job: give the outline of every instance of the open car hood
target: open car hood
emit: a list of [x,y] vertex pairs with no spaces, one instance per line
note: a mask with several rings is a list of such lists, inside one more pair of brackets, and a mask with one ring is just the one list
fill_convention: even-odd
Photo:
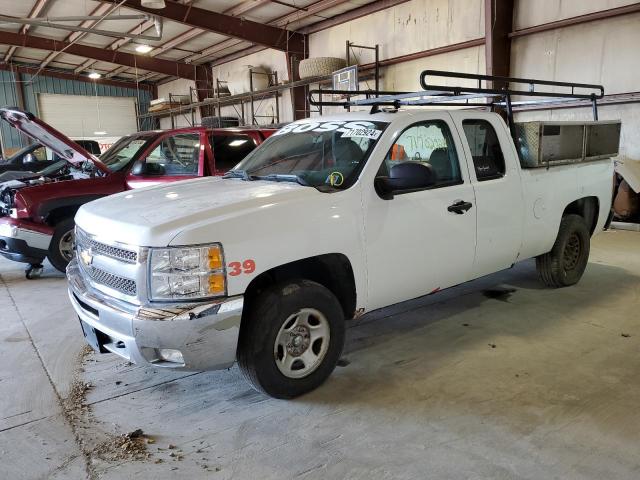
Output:
[[100,170],[105,173],[110,173],[109,169],[93,155],[63,134],[30,113],[14,107],[4,107],[0,109],[0,117],[14,128],[15,128],[39,143],[49,148],[71,164],[79,164],[89,160]]

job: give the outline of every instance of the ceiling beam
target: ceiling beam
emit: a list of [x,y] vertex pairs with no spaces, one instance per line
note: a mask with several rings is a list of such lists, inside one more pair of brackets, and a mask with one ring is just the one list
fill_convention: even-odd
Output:
[[136,55],[124,52],[111,51],[106,49],[79,44],[73,44],[46,38],[38,37],[3,31],[0,35],[0,44],[4,44],[57,52],[64,50],[66,53],[99,61],[117,64],[129,67],[142,69],[193,80],[196,80],[196,69],[206,67],[190,65],[184,63],[155,58],[151,58],[144,55]]
[[[92,16],[100,16],[109,12],[112,7],[107,4],[100,4],[89,14]],[[65,37],[64,41],[74,43],[87,34],[85,32],[75,31]],[[40,63],[40,68],[44,68],[60,54],[60,52],[52,52]],[[79,27],[86,28],[90,28],[96,25],[101,21],[97,20],[85,20],[79,24]]]
[[227,15],[235,16],[239,16],[244,14],[251,10],[259,7],[266,4],[270,3],[271,0],[247,0],[236,6],[226,10],[223,13]]
[[[155,26],[153,20],[146,20],[128,31],[128,34],[143,33]],[[129,43],[131,43],[132,39],[131,37],[126,37],[117,40],[113,42],[106,47],[111,50],[116,50]],[[74,73],[79,73],[83,71],[92,66],[96,61],[89,59],[74,69]]]
[[79,81],[89,83],[93,83],[111,86],[136,89],[151,90],[155,89],[154,85],[133,82],[125,81],[120,81],[101,79],[94,80],[82,75],[77,75],[69,72],[65,72],[48,70],[41,70],[37,67],[32,67],[14,64],[10,65],[0,63],[0,70],[15,71],[19,72],[23,74],[36,75]]
[[[47,4],[49,0],[37,0],[35,4],[28,15],[28,18],[35,18],[43,11]],[[17,48],[16,46],[12,46],[5,55],[4,61],[8,63],[12,56],[15,52]],[[30,27],[30,24],[25,24],[20,28],[19,33],[26,34]]]
[[[305,11],[296,11],[277,18],[268,22],[268,25],[283,27],[293,22],[299,21],[317,14],[322,11],[345,3],[350,0],[320,0],[308,6]],[[230,39],[213,45],[198,53],[187,57],[181,60],[189,63],[207,57],[212,56],[226,49],[242,43],[234,39]]]
[[307,34],[315,33],[359,18],[370,15],[379,11],[394,7],[407,2],[411,0],[377,0],[354,9],[308,26],[301,29],[300,32]]
[[518,37],[547,31],[581,24],[599,20],[607,19],[630,14],[640,13],[640,2],[628,5],[590,13],[538,25],[514,31],[509,33],[510,38]]
[[165,0],[166,7],[160,10],[148,8],[141,6],[141,0],[101,0],[111,3],[117,3],[125,7],[153,15],[161,16],[163,18],[208,31],[239,39],[282,51],[303,54],[305,49],[305,37],[301,34],[284,29],[208,10],[190,5],[184,5],[171,0]]
[[[192,28],[178,35],[165,43],[159,45],[146,55],[153,57],[190,40],[207,32],[199,28]],[[246,13],[251,10],[270,2],[272,0],[246,0],[240,4],[222,12],[227,15],[237,16]],[[110,72],[106,76],[107,78],[127,70],[120,67]],[[113,43],[110,48],[118,42],[127,40],[123,39]],[[118,45],[114,50],[123,45]],[[78,68],[85,66],[86,63]],[[153,20],[150,25],[153,26]]]

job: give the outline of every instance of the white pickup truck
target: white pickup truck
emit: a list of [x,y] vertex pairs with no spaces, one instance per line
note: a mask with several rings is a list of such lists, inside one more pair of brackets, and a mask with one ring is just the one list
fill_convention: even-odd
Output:
[[522,168],[509,130],[499,114],[473,110],[411,110],[375,113],[361,112],[296,121],[277,132],[223,178],[205,178],[118,194],[83,205],[76,216],[77,234],[76,259],[68,266],[69,294],[88,342],[98,351],[115,353],[132,362],[164,368],[199,370],[225,368],[238,361],[241,370],[255,388],[280,399],[294,397],[318,387],[331,374],[343,350],[346,321],[363,313],[428,294],[513,266],[516,262],[535,257],[541,280],[550,287],[563,287],[578,283],[588,262],[590,237],[603,229],[611,207],[613,162],[607,159],[541,168]]

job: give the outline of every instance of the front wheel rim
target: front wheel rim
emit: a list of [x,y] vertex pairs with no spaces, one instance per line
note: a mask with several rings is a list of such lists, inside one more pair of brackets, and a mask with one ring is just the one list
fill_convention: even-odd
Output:
[[61,255],[67,262],[71,261],[73,255],[74,233],[72,229],[63,235],[60,239],[58,248]]
[[274,360],[280,372],[287,378],[296,379],[305,377],[316,371],[323,361],[329,348],[330,338],[330,325],[324,314],[314,308],[303,308],[288,317],[283,323],[276,337],[274,345]]

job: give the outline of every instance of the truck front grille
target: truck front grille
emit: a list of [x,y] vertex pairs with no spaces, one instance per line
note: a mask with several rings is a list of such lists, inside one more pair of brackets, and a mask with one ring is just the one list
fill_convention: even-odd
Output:
[[77,229],[76,234],[76,243],[80,249],[91,249],[92,252],[97,255],[102,255],[129,263],[134,264],[137,262],[138,256],[136,252],[106,244],[97,241],[91,238],[85,233],[81,229]]
[[83,266],[83,269],[94,282],[101,284],[129,296],[135,296],[137,292],[136,286],[136,282],[133,280],[118,276],[92,266]]
[[82,274],[95,284],[96,288],[104,287],[129,297],[135,297],[138,293],[136,280],[137,275],[133,274],[131,264],[135,265],[135,271],[143,267],[138,264],[139,256],[134,247],[129,248],[111,245],[107,243],[100,242],[79,228],[76,228],[75,247]]

